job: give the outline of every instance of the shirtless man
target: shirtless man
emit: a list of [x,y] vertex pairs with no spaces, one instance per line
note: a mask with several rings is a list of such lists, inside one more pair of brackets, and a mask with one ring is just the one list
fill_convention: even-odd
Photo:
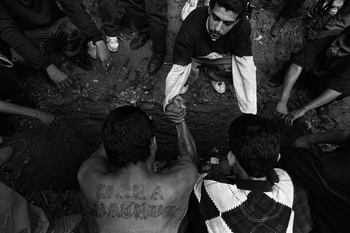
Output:
[[191,191],[198,175],[197,166],[197,157],[195,144],[184,120],[186,110],[178,99],[169,108],[173,114],[168,114],[170,118],[176,125],[179,143],[179,157],[175,164],[158,172],[154,172],[154,161],[157,148],[154,126],[148,116],[139,108],[128,106],[118,108],[110,113],[105,122],[102,130],[103,136],[103,145],[88,159],[82,165],[78,174],[78,179],[83,193],[94,210],[95,218],[100,233],[118,232],[123,233],[165,233],[180,232],[180,224],[186,213]]

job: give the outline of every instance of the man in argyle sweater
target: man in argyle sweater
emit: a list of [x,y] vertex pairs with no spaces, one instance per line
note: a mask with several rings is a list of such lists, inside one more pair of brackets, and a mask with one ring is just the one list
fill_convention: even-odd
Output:
[[199,204],[199,211],[206,225],[208,232],[212,233],[249,232],[276,232],[280,233],[285,232],[293,232],[294,213],[292,209],[294,188],[291,180],[289,176],[284,170],[275,168],[280,156],[279,153],[280,143],[278,135],[278,130],[271,120],[264,119],[258,116],[250,115],[243,115],[233,121],[229,130],[229,146],[230,150],[225,158],[221,158],[219,166],[207,174],[201,175],[197,181],[194,188],[194,192]]

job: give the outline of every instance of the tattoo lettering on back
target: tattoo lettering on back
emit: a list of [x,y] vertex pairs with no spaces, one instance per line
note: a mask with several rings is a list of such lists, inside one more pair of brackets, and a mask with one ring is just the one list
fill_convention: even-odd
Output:
[[185,210],[185,208],[172,205],[165,206],[158,201],[164,201],[164,194],[160,185],[156,185],[150,193],[146,193],[144,184],[135,184],[131,185],[127,184],[121,184],[116,190],[110,185],[99,184],[96,188],[96,193],[95,214],[97,217],[118,218],[128,219],[132,217],[141,220],[145,220],[149,218],[156,218],[160,217],[167,218],[176,218],[181,216]]

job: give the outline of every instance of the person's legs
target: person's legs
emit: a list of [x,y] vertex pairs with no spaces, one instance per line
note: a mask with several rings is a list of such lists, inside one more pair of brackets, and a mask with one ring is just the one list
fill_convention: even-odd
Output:
[[102,26],[104,33],[105,31],[106,36],[113,37],[119,36],[118,35],[119,17],[118,12],[119,12],[118,8],[120,7],[119,4],[119,0],[97,0],[101,16],[102,22]]
[[150,24],[149,24],[145,9],[145,0],[122,0],[122,3],[131,21],[136,28],[138,32],[137,36],[131,40],[130,45],[129,45],[132,50],[135,50],[141,48],[147,41],[150,37]]
[[106,40],[108,49],[112,52],[116,52],[117,51],[119,47],[118,37],[118,31],[120,15],[120,7],[119,0],[99,0],[98,3],[101,15],[102,23],[102,28],[106,35]]
[[145,8],[147,16],[148,21],[150,26],[150,34],[153,45],[152,48],[153,53],[164,54],[166,53],[166,49],[167,27],[167,1],[165,0],[146,0],[145,3]]
[[145,8],[147,16],[148,21],[150,26],[150,34],[152,42],[152,55],[150,61],[148,65],[148,71],[151,75],[155,73],[162,67],[166,52],[167,30],[167,0],[145,0]]

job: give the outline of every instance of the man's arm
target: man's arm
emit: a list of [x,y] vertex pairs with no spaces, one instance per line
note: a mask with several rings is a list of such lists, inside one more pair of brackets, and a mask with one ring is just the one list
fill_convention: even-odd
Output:
[[193,185],[196,180],[198,175],[198,171],[197,167],[198,163],[198,157],[194,140],[188,128],[184,118],[186,113],[185,106],[181,97],[177,96],[167,107],[166,111],[169,118],[172,121],[176,124],[177,135],[178,137],[178,147],[179,153],[178,162],[174,166],[163,172],[174,178],[173,181],[178,185],[182,184],[186,187],[183,189],[192,189]]
[[111,65],[112,60],[111,56],[103,39],[102,33],[98,30],[95,24],[91,18],[85,10],[83,4],[81,0],[59,0],[59,2],[62,6],[65,12],[69,17],[72,21],[84,35],[96,45],[97,52],[97,56],[102,63],[105,69],[109,69]]
[[45,68],[51,64],[48,57],[41,53],[32,40],[26,36],[23,32],[18,26],[10,13],[4,5],[0,1],[0,35],[2,40],[22,56],[23,56],[30,65],[37,70],[42,69],[47,69]]
[[18,115],[26,116],[35,118],[48,125],[54,122],[55,118],[54,119],[54,115],[40,111],[35,109],[24,107],[10,103],[4,102],[5,101],[0,101],[0,112],[2,113]]
[[15,21],[10,14],[5,6],[0,2],[0,36],[2,40],[18,53],[34,68],[38,70],[42,70],[46,72],[51,80],[57,85],[62,88],[64,87],[68,87],[72,82],[66,74],[56,67],[48,57],[44,55],[30,38],[28,38],[18,26]]
[[298,147],[305,148],[309,148],[311,144],[317,144],[324,143],[328,144],[341,145],[345,143],[350,142],[350,129],[344,129],[340,130],[335,130],[323,133],[308,135],[300,137],[295,141],[295,146]]
[[285,115],[288,113],[287,104],[292,89],[300,75],[302,71],[302,67],[293,63],[292,63],[288,69],[288,70],[285,76],[284,81],[283,89],[280,101],[279,102],[276,107],[276,111],[281,114]]
[[195,142],[191,133],[190,132],[188,127],[185,121],[182,122],[176,125],[176,128],[178,137],[178,141],[179,159],[185,158],[185,159],[189,158],[195,165],[198,165],[198,156],[197,154]]
[[332,101],[341,95],[343,93],[334,90],[332,89],[327,89],[319,96],[303,107],[294,111],[292,111],[285,117],[285,121],[287,125],[292,126],[294,121],[295,120],[301,117],[307,113],[309,111],[324,105]]

